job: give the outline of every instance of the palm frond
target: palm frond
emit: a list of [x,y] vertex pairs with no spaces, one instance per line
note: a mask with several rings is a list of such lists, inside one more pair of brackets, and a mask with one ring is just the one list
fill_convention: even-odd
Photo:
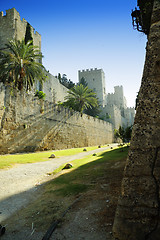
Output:
[[31,89],[35,81],[35,79],[39,80],[42,83],[45,79],[45,75],[43,70],[44,68],[42,64],[37,61],[43,57],[38,47],[33,45],[32,41],[28,41],[26,45],[24,40],[24,38],[22,41],[18,40],[12,40],[7,44],[6,44],[8,49],[0,52],[0,79],[5,83],[11,82],[14,83],[14,86],[19,88],[18,86],[24,87],[28,89]]

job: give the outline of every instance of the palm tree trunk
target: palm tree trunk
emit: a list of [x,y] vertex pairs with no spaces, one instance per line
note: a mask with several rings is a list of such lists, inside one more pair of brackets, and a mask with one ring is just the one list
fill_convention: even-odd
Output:
[[22,66],[20,73],[20,78],[18,80],[18,89],[21,91],[23,88],[23,79],[25,75],[23,67]]
[[130,149],[125,169],[124,176],[122,183],[121,195],[119,199],[114,222],[113,231],[115,239],[122,240],[160,240],[160,0],[154,0],[154,4],[152,14],[151,23],[146,52],[146,57],[143,75],[142,82],[139,94],[139,98],[133,131]]

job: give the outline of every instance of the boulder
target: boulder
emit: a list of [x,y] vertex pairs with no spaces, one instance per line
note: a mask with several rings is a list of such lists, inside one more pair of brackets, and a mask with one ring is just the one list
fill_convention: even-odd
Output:
[[54,158],[57,157],[53,154],[50,154],[52,155],[48,158]]
[[68,162],[62,170],[67,169],[69,169],[73,167],[72,164],[69,163]]

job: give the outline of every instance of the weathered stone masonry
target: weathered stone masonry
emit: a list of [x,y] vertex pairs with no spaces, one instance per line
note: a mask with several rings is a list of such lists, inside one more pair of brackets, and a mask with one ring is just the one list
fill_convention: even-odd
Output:
[[[27,21],[23,18],[22,21],[19,14],[15,8],[13,8],[11,9],[6,10],[6,15],[3,14],[3,12],[0,12],[0,49],[2,49],[6,47],[5,44],[8,43],[9,40],[14,39],[20,40],[24,38],[25,37]],[[31,31],[33,39],[33,44],[39,47],[40,51],[41,49],[41,36],[31,25]]]
[[76,147],[91,146],[110,143],[113,141],[113,133],[111,124],[84,114],[81,117],[81,114],[59,106],[47,101],[42,101],[30,94],[25,93],[21,94],[16,92],[10,95],[10,89],[3,86],[1,86],[0,91],[0,154],[22,152],[27,152],[41,150],[60,149]]
[[139,101],[134,124],[132,140],[123,178],[121,194],[118,204],[113,229],[115,239],[122,240],[160,240],[160,0],[154,0],[153,10],[152,14],[151,23],[146,52],[146,58],[142,82],[139,95]]

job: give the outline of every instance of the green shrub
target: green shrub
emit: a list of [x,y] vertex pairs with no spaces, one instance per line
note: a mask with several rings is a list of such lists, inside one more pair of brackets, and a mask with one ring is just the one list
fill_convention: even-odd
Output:
[[43,91],[40,91],[36,90],[35,96],[36,96],[40,99],[45,99],[46,95]]

